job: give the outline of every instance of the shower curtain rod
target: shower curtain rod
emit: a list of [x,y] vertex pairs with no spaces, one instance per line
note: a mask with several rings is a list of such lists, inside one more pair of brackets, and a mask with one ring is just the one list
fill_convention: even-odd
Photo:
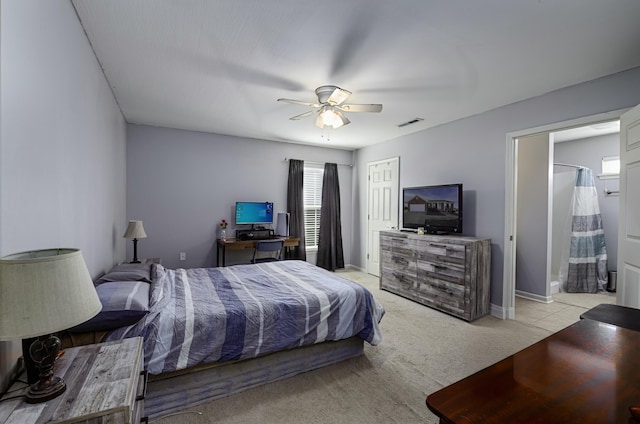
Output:
[[[327,162],[321,162],[307,161],[303,160],[305,163],[317,165],[323,165]],[[337,163],[338,166],[346,166],[351,167],[354,165],[350,164],[345,164]],[[285,157],[284,160],[284,162],[288,162],[290,160],[297,160],[294,158],[289,158]]]
[[572,167],[580,169],[588,169],[588,167],[577,165],[571,164],[559,163],[555,163],[552,165],[557,166],[563,166]]

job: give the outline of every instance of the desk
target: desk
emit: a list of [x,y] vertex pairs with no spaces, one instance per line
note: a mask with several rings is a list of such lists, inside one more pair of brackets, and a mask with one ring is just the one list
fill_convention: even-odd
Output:
[[[220,262],[224,266],[226,266],[226,250],[250,250],[252,253],[258,240],[239,240],[230,238],[224,239],[226,240],[217,239],[216,266],[220,266]],[[299,238],[287,237],[278,237],[284,239],[284,248],[299,246]],[[221,256],[222,261],[219,260]]]
[[591,320],[584,319],[493,365],[430,395],[426,399],[427,407],[439,417],[441,424],[456,423],[482,423],[486,424],[529,423],[623,423],[633,422],[628,407],[640,405],[640,365],[637,360],[640,349],[640,332]]

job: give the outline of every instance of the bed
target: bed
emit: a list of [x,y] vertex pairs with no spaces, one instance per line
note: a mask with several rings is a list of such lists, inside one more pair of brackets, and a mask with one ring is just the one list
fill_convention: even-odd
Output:
[[385,310],[367,289],[336,274],[301,261],[280,261],[261,264],[214,268],[168,269],[159,264],[116,267],[95,283],[103,304],[103,311],[94,319],[70,331],[71,344],[79,344],[80,337],[90,336],[90,342],[107,341],[139,336],[144,338],[145,364],[150,376],[145,408],[150,417],[159,416],[347,359],[362,354],[364,341],[376,346],[381,340],[379,325]]

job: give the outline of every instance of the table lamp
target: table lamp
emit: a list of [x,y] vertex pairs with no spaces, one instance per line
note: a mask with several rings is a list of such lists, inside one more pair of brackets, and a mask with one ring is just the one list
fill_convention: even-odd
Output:
[[124,235],[123,236],[124,238],[133,239],[133,244],[134,248],[133,259],[130,263],[140,263],[137,257],[137,245],[138,239],[142,238],[146,238],[147,236],[143,227],[143,222],[138,220],[130,220]]
[[82,323],[97,315],[102,306],[80,250],[76,249],[61,248],[22,252],[0,258],[0,341],[38,337],[30,346],[29,351],[32,360],[39,372],[39,381],[30,386],[25,399],[27,403],[38,403],[53,399],[65,391],[66,385],[60,377],[54,376],[54,364],[61,347],[60,339],[52,333],[69,328]]

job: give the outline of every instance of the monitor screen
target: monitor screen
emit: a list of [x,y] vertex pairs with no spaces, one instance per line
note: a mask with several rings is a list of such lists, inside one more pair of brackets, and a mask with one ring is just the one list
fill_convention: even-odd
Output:
[[462,233],[462,184],[448,184],[433,186],[403,188],[403,228],[413,229],[424,227],[427,232],[434,233]]
[[271,224],[273,221],[273,202],[236,202],[235,215],[235,220],[236,224]]

